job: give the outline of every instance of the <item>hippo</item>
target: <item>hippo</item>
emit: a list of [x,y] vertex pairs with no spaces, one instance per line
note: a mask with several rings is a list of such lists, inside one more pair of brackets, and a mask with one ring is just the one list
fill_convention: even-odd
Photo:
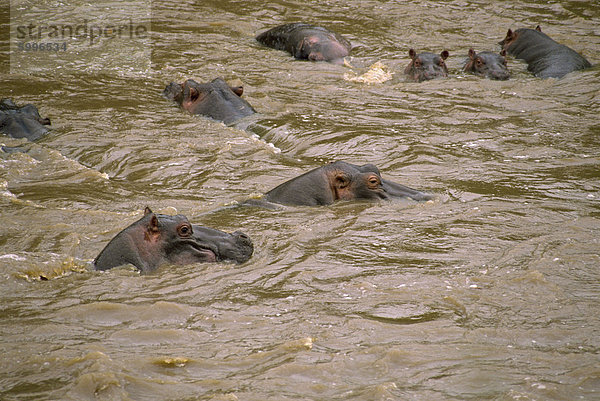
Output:
[[464,72],[469,72],[479,76],[495,80],[508,80],[510,76],[507,66],[507,63],[505,57],[507,51],[503,50],[499,53],[495,53],[490,51],[484,51],[477,53],[471,48],[469,51],[469,58],[466,62],[463,68]]
[[289,51],[296,59],[301,59],[313,61],[325,61],[337,63],[342,63],[344,57],[349,55],[351,48],[350,43],[343,37],[322,27],[312,25],[304,23],[291,23],[275,27],[256,36],[256,40],[263,45],[279,50]]
[[171,83],[167,86],[163,92],[163,96],[178,103],[182,108],[193,114],[203,115],[228,124],[232,124],[241,118],[257,113],[248,102],[241,98],[243,91],[243,87],[230,87],[222,78],[216,78],[210,82],[201,84],[191,79],[186,80],[183,84]]
[[505,38],[499,42],[503,49],[510,55],[527,62],[529,71],[539,78],[560,78],[570,72],[577,70],[581,70],[592,66],[588,60],[567,46],[558,43],[542,32],[539,24],[536,29],[522,28],[513,31],[509,29]]
[[420,82],[437,78],[448,77],[448,71],[444,61],[449,57],[449,52],[445,49],[438,55],[428,52],[424,52],[417,54],[414,49],[409,49],[409,56],[411,60],[410,64],[405,68],[404,73],[410,81]]
[[286,205],[304,205],[308,206],[329,205],[338,200],[388,200],[398,198],[406,198],[421,201],[433,199],[430,195],[391,181],[382,178],[378,168],[374,164],[357,165],[341,161],[336,161],[315,169],[281,184],[265,194],[263,200],[268,202]]
[[106,270],[125,264],[131,264],[144,273],[152,272],[163,264],[182,265],[205,262],[231,261],[239,264],[248,261],[253,253],[253,243],[247,235],[239,231],[230,234],[222,231],[197,225],[192,225],[184,215],[178,215],[172,216],[154,213],[147,206],[143,217],[123,230],[113,238],[93,261],[94,270]]
[[0,132],[5,134],[14,138],[25,138],[31,141],[38,140],[49,131],[45,126],[52,124],[49,118],[42,118],[39,113],[38,109],[33,104],[29,104],[19,107],[11,99],[2,99],[0,102]]

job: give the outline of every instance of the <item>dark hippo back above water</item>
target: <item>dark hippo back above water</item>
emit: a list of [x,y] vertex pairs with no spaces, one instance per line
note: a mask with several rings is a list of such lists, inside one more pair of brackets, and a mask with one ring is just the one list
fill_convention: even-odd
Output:
[[351,47],[350,43],[344,38],[339,35],[324,28],[304,23],[292,23],[278,26],[271,29],[256,36],[256,40],[262,44],[275,49],[287,51],[293,55],[296,59],[304,59],[314,61],[320,61],[341,62],[343,58],[349,55]]
[[449,53],[447,50],[443,50],[439,55],[428,52],[424,52],[417,54],[414,49],[409,49],[409,56],[411,60],[410,64],[405,68],[404,73],[410,81],[418,82],[438,78],[443,78],[448,76],[448,71],[444,60],[445,60],[449,57]]
[[41,117],[36,106],[29,104],[19,107],[11,99],[2,99],[0,102],[0,132],[14,138],[26,138],[32,141],[39,139],[48,132],[46,125],[50,125],[50,119]]
[[206,262],[232,261],[238,263],[243,263],[251,258],[253,251],[253,244],[248,236],[238,231],[231,234],[215,229],[190,224],[187,218],[182,215],[171,216],[154,213],[147,207],[143,218],[124,229],[111,240],[95,259],[93,263],[96,270],[106,270],[125,264],[132,264],[144,273],[150,272],[165,264],[181,265]]
[[291,205],[306,205],[310,206],[331,204],[338,200],[388,200],[396,198],[406,198],[421,201],[429,200],[434,198],[430,195],[382,178],[378,168],[374,164],[357,165],[341,161],[336,161],[310,171],[286,182],[266,193],[263,199],[269,202]]
[[257,113],[248,102],[241,98],[243,91],[243,87],[230,87],[222,78],[217,78],[212,81],[207,83],[199,83],[191,79],[186,80],[183,84],[171,83],[163,90],[163,94],[166,98],[174,101],[184,109],[193,114],[203,115],[225,123],[226,124],[231,124],[242,118]]
[[558,43],[542,32],[538,25],[536,29],[522,28],[513,31],[509,29],[505,38],[499,43],[506,52],[516,58],[524,60],[528,65],[528,70],[538,77],[543,78],[560,78],[570,72],[591,67],[590,62],[569,47]]
[[510,73],[508,69],[504,50],[499,53],[485,51],[477,53],[471,48],[469,51],[468,59],[463,67],[463,71],[472,73],[476,75],[491,79],[500,80],[506,80],[510,78]]

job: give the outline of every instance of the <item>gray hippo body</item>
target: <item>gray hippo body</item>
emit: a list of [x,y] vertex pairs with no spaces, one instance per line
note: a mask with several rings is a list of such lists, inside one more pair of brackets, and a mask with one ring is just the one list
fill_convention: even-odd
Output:
[[528,70],[533,73],[536,77],[545,78],[560,78],[573,71],[589,68],[592,66],[590,62],[572,49],[555,41],[541,31],[541,27],[537,26],[536,29],[522,28],[513,31],[509,29],[505,38],[499,43],[508,54],[516,58],[524,60],[528,65]]

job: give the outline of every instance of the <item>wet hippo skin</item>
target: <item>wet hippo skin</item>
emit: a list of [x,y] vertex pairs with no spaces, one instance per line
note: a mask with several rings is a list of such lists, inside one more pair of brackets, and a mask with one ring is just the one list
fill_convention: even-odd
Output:
[[538,77],[543,78],[560,78],[570,72],[591,67],[590,62],[569,47],[558,43],[542,32],[538,25],[536,29],[522,28],[513,31],[509,29],[505,38],[499,43],[508,54],[516,58],[524,60],[528,65],[528,70]]
[[232,261],[238,263],[243,263],[251,258],[253,251],[253,244],[249,237],[243,233],[238,231],[231,234],[215,229],[190,224],[187,218],[182,215],[171,216],[154,213],[147,207],[144,216],[140,219],[123,230],[111,240],[95,259],[93,263],[96,270],[106,270],[125,264],[132,264],[144,273],[153,271],[163,264],[181,265],[204,262]]
[[49,131],[45,126],[50,125],[50,119],[41,117],[37,108],[33,104],[29,104],[19,107],[11,99],[2,99],[0,102],[0,132],[14,138],[25,138],[31,141],[34,141],[39,139]]
[[314,61],[325,61],[341,63],[343,58],[349,55],[351,47],[350,43],[343,37],[322,27],[312,25],[304,23],[291,23],[275,27],[256,36],[256,40],[260,43],[264,45],[275,49],[287,51],[296,58]]
[[163,92],[163,96],[170,100],[176,102],[179,106],[193,114],[203,115],[225,123],[226,124],[231,124],[244,117],[257,113],[248,102],[241,98],[243,91],[243,87],[230,87],[222,78],[217,78],[212,81],[207,83],[199,83],[191,79],[186,80],[183,84],[170,83]]
[[449,53],[447,50],[443,50],[439,55],[428,52],[416,53],[415,49],[409,49],[409,55],[411,61],[404,71],[404,73],[409,81],[420,82],[437,78],[444,78],[448,76],[448,72],[445,60],[449,57]]
[[463,68],[464,72],[469,72],[482,77],[497,80],[508,80],[510,77],[510,73],[507,67],[507,64],[505,56],[506,53],[504,49],[500,53],[496,53],[488,51],[484,51],[477,53],[471,48],[469,51],[468,59]]
[[280,185],[265,194],[263,199],[268,202],[290,205],[328,205],[338,200],[387,200],[397,198],[407,198],[419,201],[423,201],[432,199],[431,195],[416,190],[382,178],[377,167],[371,164],[357,165],[341,161],[337,161],[312,170]]

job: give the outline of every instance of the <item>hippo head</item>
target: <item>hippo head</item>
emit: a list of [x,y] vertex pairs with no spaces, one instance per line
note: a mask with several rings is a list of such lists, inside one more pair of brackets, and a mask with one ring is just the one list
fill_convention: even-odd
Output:
[[163,264],[181,265],[205,262],[232,261],[238,263],[242,263],[248,260],[253,252],[252,242],[248,236],[238,231],[231,234],[222,231],[190,224],[187,218],[182,215],[171,216],[153,213],[150,209],[146,208],[144,217],[123,230],[111,240],[94,261],[95,270],[105,270],[128,263],[133,265],[145,273],[154,270]]
[[429,195],[394,182],[382,179],[378,168],[372,164],[368,164],[360,166],[341,161],[337,161],[313,170],[282,184],[265,194],[265,201],[293,205],[327,205],[339,200],[355,200],[359,199],[372,200],[388,200],[398,198],[408,198],[421,201],[433,198]]
[[191,79],[186,80],[183,84],[170,83],[162,93],[165,97],[176,102],[184,109],[193,114],[200,114],[229,124],[241,118],[255,113],[254,109],[244,100],[240,98],[243,93],[243,87],[231,87],[222,78],[217,78],[208,83],[199,83]]
[[382,178],[379,170],[374,164],[367,164],[360,166],[340,161],[330,164],[326,170],[326,176],[333,193],[335,200],[351,200],[355,199],[378,200],[390,200],[396,198],[408,198],[421,201],[432,199],[430,195],[421,192],[413,189]]
[[507,80],[510,76],[507,66],[507,62],[505,56],[507,51],[503,50],[498,54],[493,52],[485,51],[477,53],[471,48],[469,51],[469,59],[464,67],[464,71],[473,73],[480,76],[496,80]]
[[[540,36],[540,34],[545,37],[547,36],[542,33],[541,27],[538,24],[535,29],[521,28],[513,31],[509,28],[506,35],[504,39],[497,43],[501,46],[502,50],[506,51],[510,54],[514,53],[518,54],[526,48],[527,41]],[[524,41],[521,46],[517,45],[517,42],[521,36]]]
[[449,53],[447,50],[442,51],[439,55],[433,54],[435,53],[424,52],[417,54],[413,48],[409,50],[410,63],[406,68],[404,72],[408,77],[409,80],[416,82],[420,82],[431,79],[447,77],[448,75],[448,71],[444,60],[448,59]]
[[497,43],[501,46],[502,50],[507,50],[511,43],[515,41],[516,40],[516,36],[514,32],[509,28],[506,35],[504,39]]

